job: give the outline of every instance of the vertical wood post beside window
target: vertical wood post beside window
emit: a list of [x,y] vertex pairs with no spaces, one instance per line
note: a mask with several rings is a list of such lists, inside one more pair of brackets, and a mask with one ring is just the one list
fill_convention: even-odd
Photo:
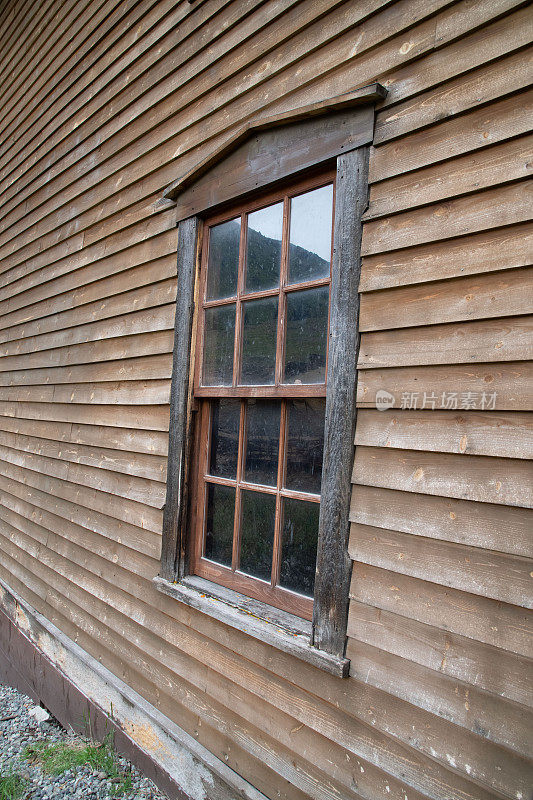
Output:
[[340,656],[344,654],[351,570],[351,563],[348,552],[349,517],[356,417],[356,389],[359,346],[359,294],[362,217],[368,201],[368,147],[364,146],[337,157],[336,196],[331,283],[331,303],[324,454],[313,622],[313,644],[331,654]]
[[194,312],[194,292],[200,221],[196,216],[180,221],[178,232],[176,312],[175,321],[171,393],[170,397],[169,448],[168,455],[166,500],[164,508],[161,565],[161,577],[169,581],[174,581],[183,574],[183,566],[180,562],[184,549],[187,496],[186,489],[188,466],[190,422],[189,381],[191,358],[192,324]]

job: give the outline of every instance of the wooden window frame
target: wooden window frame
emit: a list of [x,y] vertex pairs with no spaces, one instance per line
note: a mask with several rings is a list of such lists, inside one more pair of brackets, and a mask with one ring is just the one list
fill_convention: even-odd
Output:
[[[360,260],[362,217],[368,202],[368,155],[373,133],[374,103],[384,97],[385,91],[377,84],[331,100],[246,127],[233,140],[170,187],[164,196],[177,202],[179,290],[177,294],[175,336],[170,405],[169,455],[160,576],[154,580],[159,589],[236,627],[321,666],[340,676],[346,676],[349,664],[344,655],[348,612],[351,563],[348,552],[349,520],[356,414]],[[312,625],[299,629],[297,618],[282,617],[264,603],[248,605],[256,616],[276,621],[288,634],[273,634],[271,629],[237,614],[241,604],[212,582],[190,577],[190,512],[191,484],[194,480],[191,458],[195,426],[192,365],[198,356],[192,336],[199,304],[199,257],[201,252],[203,219],[219,210],[227,217],[228,205],[249,199],[255,191],[272,189],[330,169],[334,169],[335,197],[330,293],[329,341],[327,355],[326,413],[317,559]],[[270,163],[258,171],[256,153],[272,150]],[[294,632],[305,632],[310,641],[295,641]],[[205,602],[212,593],[212,599],[227,600],[227,606]],[[220,176],[235,175],[231,185]],[[266,205],[264,192],[257,203]],[[301,147],[302,137],[308,144],[307,150]],[[270,135],[281,125],[279,136]]]
[[[268,386],[240,386],[237,380],[241,353],[240,344],[241,308],[243,303],[267,297],[286,297],[292,293],[314,288],[327,287],[330,292],[331,272],[325,277],[293,284],[288,281],[289,205],[292,198],[327,185],[335,185],[336,171],[329,168],[325,173],[298,181],[293,181],[286,187],[234,206],[205,220],[203,228],[201,262],[199,280],[199,312],[193,336],[196,340],[194,372],[193,408],[200,404],[193,448],[191,479],[191,507],[188,527],[190,532],[188,564],[190,573],[205,578],[302,618],[312,620],[313,598],[302,595],[278,585],[281,546],[280,509],[276,513],[277,524],[273,544],[274,566],[270,585],[264,581],[237,571],[238,531],[234,531],[234,549],[231,569],[203,557],[205,515],[206,511],[205,488],[208,483],[236,487],[237,521],[239,518],[239,497],[241,490],[256,491],[274,496],[279,504],[286,498],[320,503],[320,495],[286,489],[282,486],[286,400],[326,397],[326,376],[322,383],[298,385],[283,383],[281,371],[283,354],[282,324],[277,326],[276,358],[277,368],[274,385]],[[239,460],[236,481],[207,475],[210,420],[206,400],[226,398],[239,399],[255,398],[280,400],[281,404],[278,474],[276,488],[245,482],[242,478],[242,456]],[[245,217],[255,211],[281,201],[284,205],[282,227],[283,232],[279,287],[250,293],[244,291],[244,258],[246,227]],[[234,355],[233,387],[203,386],[200,379],[204,346],[205,320],[202,310],[236,303],[237,346]],[[241,221],[240,255],[238,269],[240,283],[234,296],[220,300],[205,300],[209,252],[207,231],[216,225],[238,217]],[[241,405],[239,442],[244,425],[244,411]],[[333,224],[335,203],[333,191],[332,220]],[[286,311],[286,299],[279,306]],[[331,252],[333,249],[333,232],[331,228]],[[327,324],[329,330],[329,299]],[[326,375],[327,371],[327,351],[326,347]]]

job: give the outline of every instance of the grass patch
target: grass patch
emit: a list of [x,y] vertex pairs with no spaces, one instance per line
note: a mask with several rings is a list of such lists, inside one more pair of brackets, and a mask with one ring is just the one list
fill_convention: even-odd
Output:
[[[115,783],[114,792],[117,797],[130,791],[132,787],[132,781],[130,775],[125,775],[119,764],[108,738],[102,743],[90,743],[79,741],[52,743],[46,740],[40,741],[28,746],[24,752],[23,757],[29,760],[40,764],[43,772],[53,775],[59,775],[67,771],[86,766],[97,772],[104,773],[106,777]],[[0,795],[0,800],[4,799]]]
[[21,775],[15,773],[11,773],[6,775],[0,775],[0,800],[19,800],[22,796],[26,788],[27,782]]

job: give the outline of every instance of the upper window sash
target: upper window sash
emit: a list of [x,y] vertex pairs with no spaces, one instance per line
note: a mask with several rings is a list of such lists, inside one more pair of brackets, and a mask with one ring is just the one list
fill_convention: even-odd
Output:
[[[264,391],[266,396],[324,396],[327,366],[327,342],[332,241],[332,220],[334,205],[334,174],[328,173],[324,177],[292,186],[290,192],[279,192],[258,208],[256,203],[244,208],[237,217],[233,213],[205,224],[200,287],[201,308],[199,314],[194,387],[196,397],[223,396],[257,396]],[[260,251],[269,246],[278,261],[266,278],[253,269],[253,242]],[[280,239],[264,237],[253,229],[258,214],[271,209],[280,217],[274,231]],[[308,364],[300,362],[300,317],[308,327],[316,318],[315,341],[309,336]],[[323,224],[308,231],[303,220],[314,204]],[[258,351],[257,336],[263,339],[263,351]],[[256,291],[256,286],[262,282],[269,286]],[[310,241],[309,250],[304,249],[306,236]]]

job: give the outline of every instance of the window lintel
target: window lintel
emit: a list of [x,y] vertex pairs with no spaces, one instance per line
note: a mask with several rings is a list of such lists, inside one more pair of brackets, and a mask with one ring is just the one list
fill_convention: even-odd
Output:
[[[241,126],[220,146],[165,189],[162,200],[176,202],[177,222],[197,214],[201,214],[222,204],[314,167],[335,158],[339,155],[371,142],[373,137],[374,105],[386,96],[387,91],[380,83],[375,83],[308,105],[296,108],[271,116],[250,121]],[[231,181],[226,180],[229,173]]]

